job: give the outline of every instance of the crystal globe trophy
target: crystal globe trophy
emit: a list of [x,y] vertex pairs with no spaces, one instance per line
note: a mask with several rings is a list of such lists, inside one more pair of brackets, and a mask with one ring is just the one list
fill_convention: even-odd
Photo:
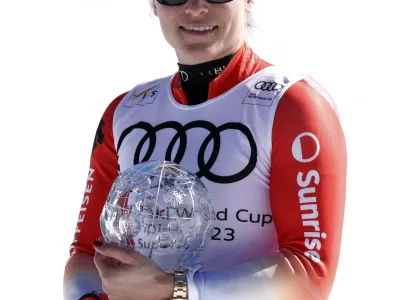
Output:
[[166,161],[148,161],[136,165],[120,174],[115,180],[110,191],[100,217],[101,231],[106,242],[114,243],[124,247],[133,247],[139,252],[155,261],[160,268],[166,271],[192,269],[201,267],[200,252],[206,247],[210,240],[214,226],[215,216],[209,193],[202,181],[192,172],[175,163]]

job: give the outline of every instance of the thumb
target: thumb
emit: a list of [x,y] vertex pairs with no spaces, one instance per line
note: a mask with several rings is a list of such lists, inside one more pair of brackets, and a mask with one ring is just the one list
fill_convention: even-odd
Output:
[[105,256],[113,258],[125,264],[130,265],[136,265],[140,264],[140,254],[135,251],[134,249],[121,247],[115,244],[109,243],[104,243],[97,241],[93,241],[93,245],[96,251],[97,252]]

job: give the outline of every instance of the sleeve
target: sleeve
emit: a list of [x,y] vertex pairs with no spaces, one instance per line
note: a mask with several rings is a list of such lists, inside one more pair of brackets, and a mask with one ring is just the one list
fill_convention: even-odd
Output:
[[79,213],[73,241],[70,248],[70,256],[65,268],[64,275],[64,299],[69,300],[74,300],[79,299],[82,295],[93,292],[102,293],[102,284],[93,260],[94,252],[93,241],[98,239],[101,234],[99,218],[105,202],[113,182],[118,175],[118,164],[117,153],[114,146],[113,127],[113,118],[115,109],[126,94],[125,93],[114,99],[105,111],[99,123],[93,144],[87,181]]
[[329,97],[315,82],[308,78],[291,86],[280,99],[273,122],[271,139],[272,143],[270,185],[271,208],[278,237],[279,251],[258,261],[254,261],[221,271],[188,273],[189,300],[203,299],[207,300],[222,297],[229,299],[246,299],[319,300],[328,299],[337,269],[343,222],[346,184],[347,156],[344,136],[333,101]]

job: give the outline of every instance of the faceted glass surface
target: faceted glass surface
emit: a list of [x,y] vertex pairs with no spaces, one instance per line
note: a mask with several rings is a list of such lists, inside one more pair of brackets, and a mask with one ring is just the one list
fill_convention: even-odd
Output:
[[152,258],[163,270],[172,270],[194,268],[199,268],[199,254],[206,246],[211,239],[215,218],[210,196],[204,184],[195,174],[175,163],[164,161],[149,161],[138,164],[122,173],[114,182],[100,217],[101,230],[106,242],[115,243],[123,247],[133,247],[143,255]]

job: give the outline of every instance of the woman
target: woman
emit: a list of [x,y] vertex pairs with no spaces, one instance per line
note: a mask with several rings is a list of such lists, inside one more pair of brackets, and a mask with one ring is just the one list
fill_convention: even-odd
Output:
[[[87,185],[71,250],[71,257],[66,267],[64,282],[64,299],[149,299],[260,299],[327,299],[333,283],[338,261],[344,210],[346,174],[346,149],[344,137],[333,102],[325,91],[309,77],[299,74],[291,74],[262,60],[251,49],[246,41],[246,32],[252,0],[150,0],[155,15],[159,17],[162,31],[168,43],[175,49],[180,71],[171,76],[135,86],[131,91],[116,98],[105,111],[98,128],[93,148]],[[199,170],[203,181],[213,196],[213,204],[218,216],[212,242],[202,254],[204,268],[193,272],[164,273],[149,259],[138,254],[98,240],[100,235],[99,217],[112,183],[119,173],[142,161],[151,159],[162,160],[178,160],[181,165],[195,172]],[[179,153],[166,151],[177,131],[187,136],[186,148]],[[139,146],[139,141],[150,131],[156,133],[154,142]],[[215,160],[209,159],[212,151],[218,154]],[[207,148],[201,146],[208,136]]]

